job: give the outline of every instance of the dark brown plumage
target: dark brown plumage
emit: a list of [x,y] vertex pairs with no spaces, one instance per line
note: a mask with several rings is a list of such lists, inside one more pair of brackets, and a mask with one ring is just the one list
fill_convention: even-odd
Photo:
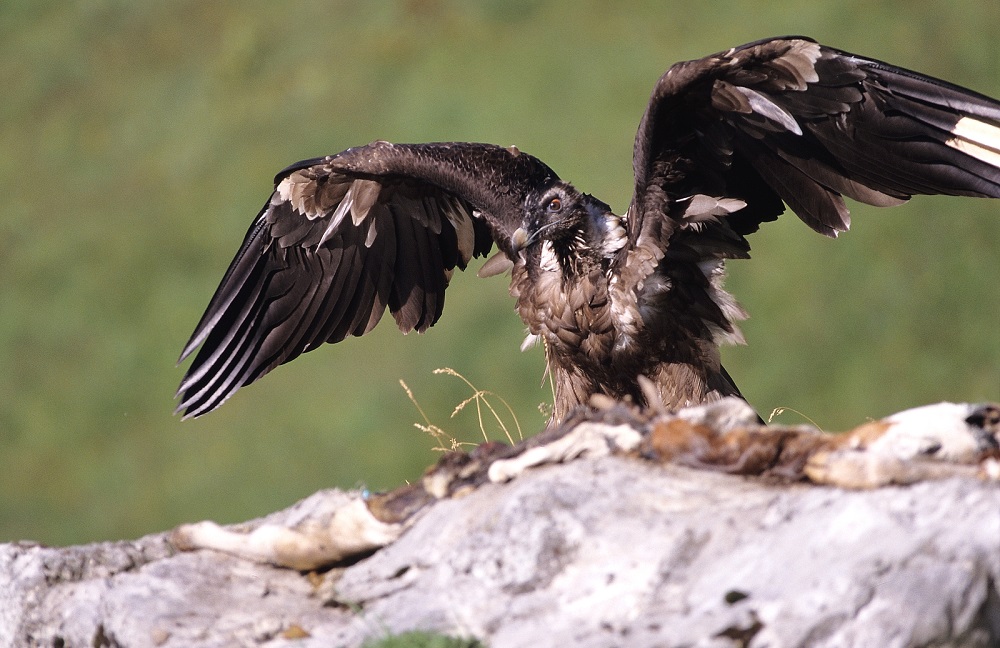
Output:
[[793,37],[762,41],[671,67],[656,85],[634,142],[634,196],[626,215],[618,216],[605,204],[563,182],[542,162],[515,149],[468,143],[400,145],[380,142],[292,165],[277,175],[274,188],[181,356],[182,360],[201,346],[181,385],[179,410],[196,417],[216,408],[239,388],[303,352],[371,330],[388,307],[401,331],[424,330],[438,321],[451,273],[497,245],[499,252],[479,274],[512,271],[511,291],[522,319],[543,343],[555,386],[555,421],[596,393],[674,408],[740,393],[719,360],[718,344],[742,341],[736,323],[746,315],[722,286],[724,259],[749,257],[746,236],[780,215],[787,204],[809,227],[830,237],[849,228],[844,196],[879,207],[897,204],[918,193],[1000,198],[1000,102],[939,80]]

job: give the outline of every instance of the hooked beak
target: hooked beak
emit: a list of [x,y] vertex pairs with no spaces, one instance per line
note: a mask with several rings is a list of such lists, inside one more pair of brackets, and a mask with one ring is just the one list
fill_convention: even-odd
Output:
[[527,232],[524,228],[520,227],[515,230],[511,236],[511,243],[515,252],[520,252],[537,240],[545,232],[561,224],[557,221],[553,221],[542,226],[536,230],[529,236]]
[[524,228],[518,227],[513,233],[511,237],[511,243],[515,252],[519,252],[527,246],[529,239],[527,232]]

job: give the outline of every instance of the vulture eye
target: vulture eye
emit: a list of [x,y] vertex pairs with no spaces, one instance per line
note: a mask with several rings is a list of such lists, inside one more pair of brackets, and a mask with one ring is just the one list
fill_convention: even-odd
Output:
[[562,208],[562,201],[558,198],[553,198],[547,202],[546,208],[547,212],[552,213],[559,213]]

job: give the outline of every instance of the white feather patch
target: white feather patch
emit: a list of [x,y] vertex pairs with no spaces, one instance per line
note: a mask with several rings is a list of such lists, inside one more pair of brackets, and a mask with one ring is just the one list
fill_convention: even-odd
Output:
[[473,224],[470,216],[459,202],[446,196],[442,201],[442,210],[455,231],[457,240],[457,246],[463,262],[467,263],[472,258],[475,244],[475,233]]
[[613,214],[605,216],[605,234],[602,245],[602,252],[605,257],[609,257],[624,247],[628,243],[627,233],[621,223],[621,219]]
[[551,241],[545,240],[542,245],[539,262],[539,266],[543,271],[552,272],[558,272],[560,268],[557,256],[552,246]]
[[344,218],[349,212],[354,201],[353,185],[345,195],[340,204],[331,216],[328,224],[319,242],[319,246],[323,244],[333,235],[337,228]]
[[742,200],[733,198],[717,198],[701,194],[695,194],[688,199],[689,203],[684,212],[683,217],[687,220],[695,222],[729,214],[740,210],[746,207],[746,202]]
[[802,131],[800,126],[792,115],[763,95],[749,88],[741,86],[733,86],[735,90],[739,92],[747,98],[751,107],[754,112],[781,126],[786,130],[798,135],[802,135]]
[[353,197],[351,208],[352,221],[356,226],[360,225],[367,215],[370,209],[378,199],[381,190],[381,186],[378,182],[371,180],[360,179],[354,181],[351,186],[350,193]]
[[1000,168],[1000,127],[966,116],[960,119],[952,130],[953,137],[945,142],[953,148],[993,166]]
[[322,215],[315,204],[315,181],[306,177],[300,172],[296,172],[283,179],[276,187],[275,192],[281,200],[290,203],[293,209],[312,221]]
[[808,41],[796,40],[788,52],[773,61],[771,64],[784,70],[795,78],[795,84],[793,88],[797,90],[804,90],[807,84],[819,82],[819,75],[816,69],[815,65],[822,56],[822,49],[818,43]]
[[498,251],[485,262],[476,275],[481,278],[486,278],[499,275],[512,269],[514,264],[506,255],[503,251]]
[[364,244],[366,248],[371,248],[371,247],[375,240],[377,232],[376,225],[376,221],[378,217],[376,212],[369,221],[369,227],[365,242]]

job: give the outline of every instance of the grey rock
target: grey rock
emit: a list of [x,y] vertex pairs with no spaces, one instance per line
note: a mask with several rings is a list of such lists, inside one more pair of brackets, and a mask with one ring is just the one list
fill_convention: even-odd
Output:
[[[790,485],[646,463],[620,456],[533,468],[510,483],[486,485],[459,499],[443,500],[427,508],[397,542],[352,565],[335,568],[319,577],[254,563],[211,551],[176,553],[161,534],[131,541],[52,549],[23,543],[0,545],[0,644],[13,646],[357,646],[366,639],[417,629],[481,638],[490,646],[681,646],[730,647],[939,646],[984,647],[1000,645],[1000,486],[971,479],[952,479],[865,491],[849,491],[803,484]],[[312,497],[343,496],[327,490]],[[266,518],[280,524],[281,512]]]

